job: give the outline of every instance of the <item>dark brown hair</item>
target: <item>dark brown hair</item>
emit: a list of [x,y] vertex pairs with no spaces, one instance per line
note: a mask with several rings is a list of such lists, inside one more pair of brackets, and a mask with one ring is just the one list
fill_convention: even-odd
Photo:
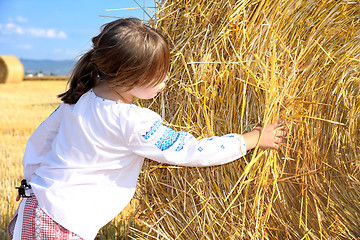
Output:
[[68,82],[69,90],[57,96],[64,102],[70,104],[76,103],[81,96],[97,84],[100,79],[107,82],[112,87],[119,86],[128,88],[129,90],[136,86],[156,85],[165,79],[168,74],[170,63],[170,51],[166,40],[158,31],[146,25],[137,18],[127,18],[113,21],[102,26],[100,34],[92,38],[93,48],[84,54],[76,64]]

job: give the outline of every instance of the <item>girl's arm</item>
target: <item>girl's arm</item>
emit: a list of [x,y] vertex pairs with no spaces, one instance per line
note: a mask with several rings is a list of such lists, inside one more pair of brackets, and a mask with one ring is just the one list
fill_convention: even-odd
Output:
[[[269,125],[264,128],[260,127],[256,127],[253,131],[243,135],[235,134],[230,134],[219,137],[217,136],[198,140],[190,134],[182,131],[178,132],[161,124],[160,119],[154,121],[151,125],[145,120],[138,125],[144,130],[134,131],[130,139],[129,148],[136,154],[156,161],[173,165],[198,167],[220,165],[236,160],[245,155],[247,150],[255,148],[258,143],[260,148],[278,148],[282,138],[285,135],[283,131],[278,129],[284,124],[280,121]],[[140,119],[147,119],[145,118],[137,118]]]
[[63,113],[64,104],[61,104],[46,120],[41,123],[30,137],[27,143],[23,159],[24,174],[24,178],[30,182],[36,170],[41,164],[41,158],[44,157],[51,148],[51,144],[58,132]]

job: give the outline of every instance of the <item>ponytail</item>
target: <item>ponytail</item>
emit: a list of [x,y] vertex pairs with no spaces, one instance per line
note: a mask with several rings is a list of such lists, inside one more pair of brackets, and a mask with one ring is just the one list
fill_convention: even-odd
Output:
[[96,85],[98,78],[99,71],[97,66],[92,62],[92,58],[94,50],[92,49],[83,55],[76,64],[68,82],[69,89],[65,92],[57,96],[65,103],[71,104],[75,104],[79,99],[82,95],[88,91]]

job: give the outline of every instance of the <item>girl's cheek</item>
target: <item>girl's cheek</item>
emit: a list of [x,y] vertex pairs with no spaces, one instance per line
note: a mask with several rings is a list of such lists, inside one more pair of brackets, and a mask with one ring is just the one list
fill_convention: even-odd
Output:
[[165,85],[166,84],[160,84],[157,89],[157,93],[159,93],[164,89]]
[[163,82],[161,85],[161,90],[163,90],[165,88],[166,84],[166,82]]

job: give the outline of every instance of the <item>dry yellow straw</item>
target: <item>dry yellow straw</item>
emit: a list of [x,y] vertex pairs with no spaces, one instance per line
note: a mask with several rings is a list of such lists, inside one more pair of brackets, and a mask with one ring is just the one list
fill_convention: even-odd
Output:
[[264,151],[256,149],[238,161],[223,166],[207,168],[187,168],[162,165],[149,161],[145,166],[139,182],[138,197],[141,201],[139,216],[149,228],[147,233],[155,238],[177,239],[360,239],[360,17],[359,1],[275,0],[244,1],[226,0],[164,0],[159,2],[159,10],[152,25],[164,31],[171,45],[172,57],[171,81],[166,92],[149,105],[164,116],[165,120],[176,129],[188,131],[197,137],[221,135],[231,132],[242,133],[250,130],[258,123],[267,124],[281,118],[287,121],[289,136],[280,151]]
[[23,80],[24,76],[24,69],[22,64],[19,60],[19,59],[12,55],[2,55],[4,56],[0,56],[0,83],[15,83],[20,82]]

